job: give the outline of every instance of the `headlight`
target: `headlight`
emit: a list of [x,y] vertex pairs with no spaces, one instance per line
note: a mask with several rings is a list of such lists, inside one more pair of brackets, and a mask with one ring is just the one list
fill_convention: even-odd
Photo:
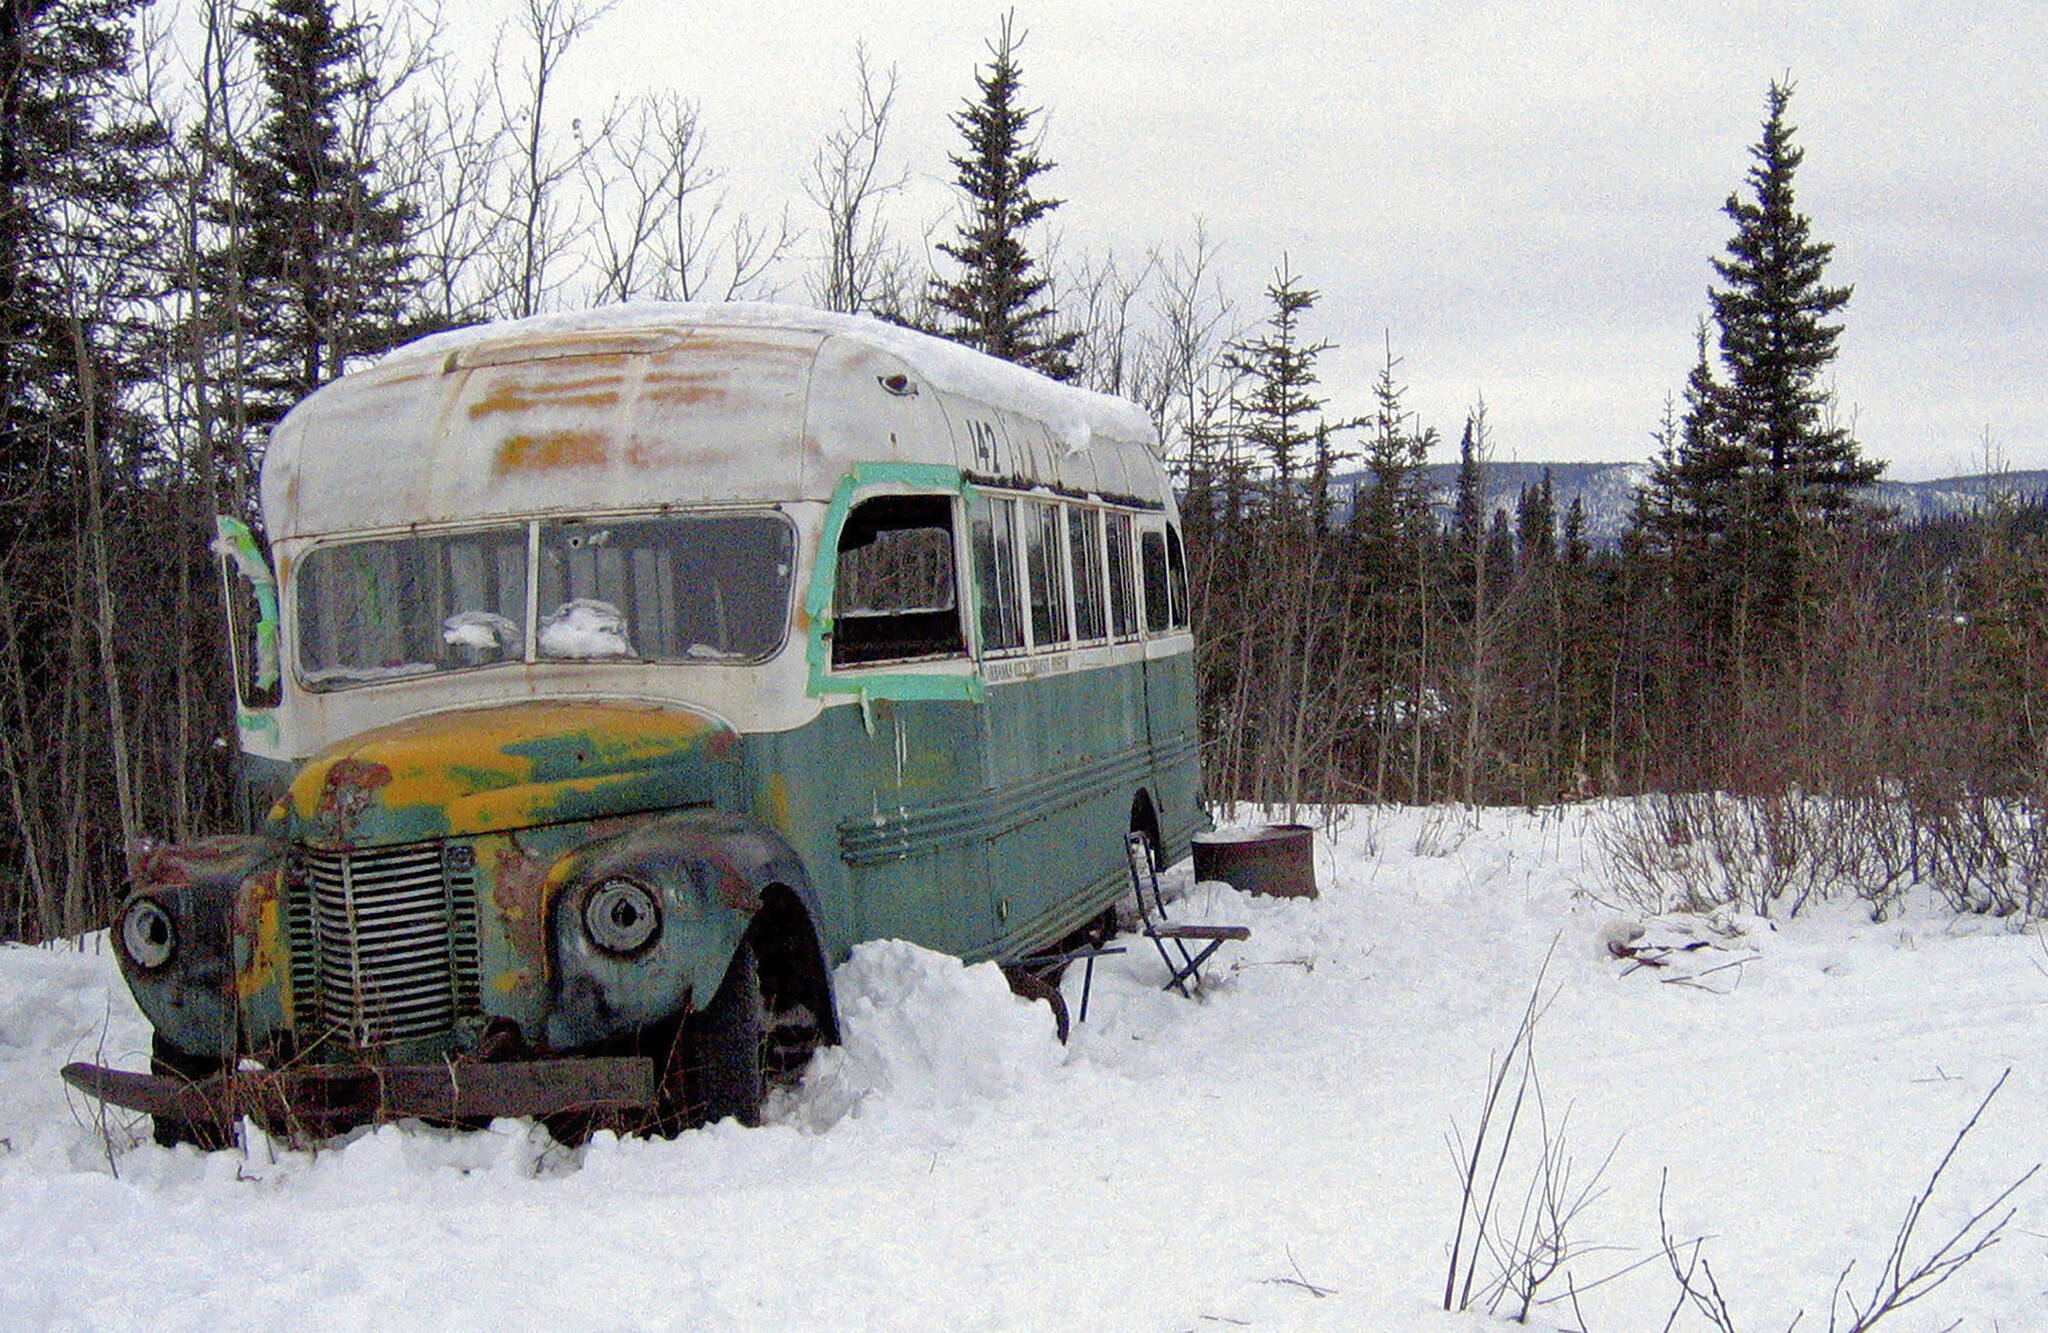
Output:
[[643,950],[652,942],[661,927],[658,901],[649,889],[631,880],[615,878],[603,881],[590,891],[583,905],[583,925],[591,941],[602,951],[617,956],[630,956]]
[[118,925],[119,943],[130,960],[143,971],[153,971],[167,965],[176,953],[176,933],[171,917],[155,899],[145,897],[134,900],[124,911]]

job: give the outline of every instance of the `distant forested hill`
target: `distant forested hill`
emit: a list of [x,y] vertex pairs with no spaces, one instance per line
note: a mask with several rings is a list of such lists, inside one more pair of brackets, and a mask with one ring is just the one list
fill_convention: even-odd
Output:
[[[1612,545],[1624,530],[1633,507],[1635,491],[1649,476],[1648,463],[1508,463],[1489,464],[1485,473],[1488,509],[1505,508],[1512,514],[1522,488],[1539,484],[1546,468],[1550,472],[1559,524],[1574,498],[1582,499],[1587,515],[1587,536],[1595,545]],[[2048,494],[2048,470],[2025,470],[1991,475],[1977,474],[1915,482],[1882,481],[1870,490],[1874,499],[1908,521],[1972,512],[1990,492],[2002,487],[2023,500],[2037,500]],[[1430,464],[1423,470],[1435,496],[1438,519],[1448,522],[1457,469],[1456,464]],[[1339,513],[1348,512],[1352,494],[1365,480],[1364,472],[1343,474],[1333,481]]]

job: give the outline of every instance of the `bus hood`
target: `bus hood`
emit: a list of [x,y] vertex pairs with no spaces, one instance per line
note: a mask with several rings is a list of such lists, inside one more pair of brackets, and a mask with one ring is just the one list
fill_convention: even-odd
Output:
[[677,706],[610,702],[532,702],[427,715],[362,733],[310,759],[272,812],[271,825],[292,841],[331,850],[467,836],[692,805],[729,806],[738,797],[740,749],[736,732],[708,714]]

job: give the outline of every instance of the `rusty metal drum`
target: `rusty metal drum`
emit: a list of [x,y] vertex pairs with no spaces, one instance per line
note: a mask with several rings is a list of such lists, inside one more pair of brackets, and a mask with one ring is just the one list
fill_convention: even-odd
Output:
[[1250,828],[1197,833],[1193,840],[1194,873],[1197,881],[1221,881],[1242,892],[1280,897],[1317,897],[1314,868],[1312,828],[1298,824],[1280,824]]

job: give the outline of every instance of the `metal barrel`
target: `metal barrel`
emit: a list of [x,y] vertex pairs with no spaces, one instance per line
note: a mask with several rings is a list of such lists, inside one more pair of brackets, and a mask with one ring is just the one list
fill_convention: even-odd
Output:
[[1221,881],[1242,892],[1281,897],[1317,897],[1319,891],[1315,880],[1312,829],[1304,824],[1283,824],[1244,829],[1196,833],[1193,842],[1194,875],[1197,881]]

